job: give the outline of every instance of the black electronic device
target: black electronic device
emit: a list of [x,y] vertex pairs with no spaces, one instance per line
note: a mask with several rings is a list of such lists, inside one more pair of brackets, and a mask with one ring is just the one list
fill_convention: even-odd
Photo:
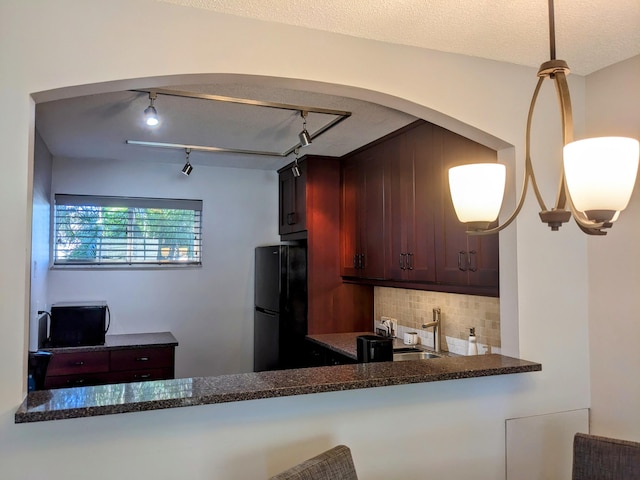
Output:
[[60,303],[52,305],[50,316],[49,334],[46,347],[69,347],[103,345],[105,341],[105,335],[111,322],[107,322],[108,308],[106,302],[94,302],[90,303]]
[[393,359],[393,342],[392,338],[380,336],[381,335],[362,335],[357,337],[357,358],[359,363],[379,362],[392,361]]

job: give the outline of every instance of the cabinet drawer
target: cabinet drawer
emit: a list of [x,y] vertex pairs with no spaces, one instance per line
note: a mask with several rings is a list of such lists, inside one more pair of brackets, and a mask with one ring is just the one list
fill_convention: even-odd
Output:
[[103,351],[99,352],[85,352],[63,353],[55,353],[52,357],[47,370],[47,376],[71,375],[76,374],[107,372],[109,369],[109,352]]
[[125,350],[115,350],[111,352],[111,356],[110,371],[139,370],[143,370],[163,368],[172,368],[174,363],[174,347],[168,348],[129,349]]

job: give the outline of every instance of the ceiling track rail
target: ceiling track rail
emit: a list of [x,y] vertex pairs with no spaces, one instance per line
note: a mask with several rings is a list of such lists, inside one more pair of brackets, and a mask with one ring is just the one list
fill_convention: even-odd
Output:
[[240,104],[252,106],[313,113],[333,115],[344,117],[349,117],[353,113],[346,111],[290,104],[263,101],[241,98],[191,92],[165,89],[138,89],[132,91],[150,94],[151,93],[162,95],[181,97]]
[[[131,91],[141,93],[207,100],[229,103],[299,112],[304,115],[311,113],[332,115],[336,118],[309,135],[312,140],[333,128],[353,114],[347,111],[273,102],[262,101],[249,99],[183,91],[166,89],[137,89]],[[242,149],[238,149],[210,146],[131,140],[126,140],[125,144],[158,148],[179,149],[191,149],[191,151],[198,151],[210,153],[224,153],[281,157],[286,157],[303,146],[299,142],[283,152],[277,152]]]
[[211,153],[224,153],[267,156],[280,157],[285,157],[290,153],[295,150],[296,147],[284,153],[276,152],[250,150],[223,148],[224,147],[205,146],[189,144],[170,143],[132,140],[126,140],[125,143],[129,145],[133,145],[158,148],[173,149],[178,149],[182,150],[189,149],[192,151],[197,151]]

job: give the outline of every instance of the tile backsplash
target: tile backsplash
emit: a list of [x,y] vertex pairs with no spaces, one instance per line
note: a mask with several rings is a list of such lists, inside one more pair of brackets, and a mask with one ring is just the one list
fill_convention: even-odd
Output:
[[492,353],[500,353],[501,342],[500,337],[500,307],[499,298],[425,291],[383,287],[374,287],[374,306],[375,326],[379,325],[382,316],[397,319],[398,325],[396,336],[402,339],[405,332],[416,331],[419,335],[421,343],[433,348],[433,328],[421,329],[422,324],[432,321],[432,310],[438,306],[441,310],[441,349],[466,356],[470,327],[475,328],[479,354]]

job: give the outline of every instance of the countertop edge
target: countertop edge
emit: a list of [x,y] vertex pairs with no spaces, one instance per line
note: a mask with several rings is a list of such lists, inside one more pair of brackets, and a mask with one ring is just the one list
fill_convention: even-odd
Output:
[[98,345],[88,345],[68,347],[51,347],[43,346],[40,351],[55,353],[79,353],[120,350],[125,349],[142,349],[153,348],[176,347],[180,344],[172,333],[166,331],[164,332],[132,333],[106,335],[104,344]]
[[[495,354],[472,357],[445,358],[402,362],[386,362],[363,364],[356,364],[282,371],[250,373],[217,377],[204,377],[124,384],[30,392],[15,413],[15,424],[97,416],[241,401],[400,385],[533,372],[542,370],[542,364]],[[115,401],[103,404],[78,405],[78,393],[82,393],[87,399],[103,398],[115,389],[126,390],[128,385],[130,389],[150,384],[154,384],[155,390],[166,391],[164,399],[161,393],[154,397]],[[183,391],[188,391],[190,395],[184,396]],[[65,402],[74,405],[65,407]],[[120,393],[114,397],[123,398]]]

